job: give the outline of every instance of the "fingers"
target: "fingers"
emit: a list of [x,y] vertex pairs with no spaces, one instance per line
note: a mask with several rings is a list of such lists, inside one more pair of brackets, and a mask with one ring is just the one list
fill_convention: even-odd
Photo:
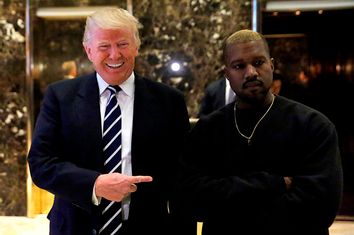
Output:
[[154,180],[153,179],[151,176],[132,176],[132,183],[135,184],[146,182],[150,182]]
[[136,184],[144,182],[150,182],[154,179],[150,176],[131,176],[131,181],[130,181],[131,183],[129,189],[130,193],[137,191],[137,186]]
[[109,174],[103,174],[99,176],[96,180],[95,185],[95,192],[97,197],[103,197],[109,200],[114,201],[120,201],[124,198],[128,196],[129,194],[137,191],[137,183],[150,182],[153,180],[151,176],[130,176],[118,173],[111,173]]
[[135,184],[131,184],[130,187],[130,192],[134,192],[137,191],[137,185]]

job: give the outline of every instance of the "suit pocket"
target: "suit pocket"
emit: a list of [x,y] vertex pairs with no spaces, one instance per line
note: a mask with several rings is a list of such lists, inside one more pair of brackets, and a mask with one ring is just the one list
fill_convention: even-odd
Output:
[[95,227],[93,223],[94,219],[93,220],[93,215],[91,215],[82,209],[76,206],[69,202],[62,200],[56,200],[53,207],[48,215],[48,219],[50,220],[50,235],[91,235]]
[[61,231],[62,231],[64,227],[65,219],[61,212],[52,208],[48,214],[47,218],[49,219],[50,223],[50,235],[62,234]]

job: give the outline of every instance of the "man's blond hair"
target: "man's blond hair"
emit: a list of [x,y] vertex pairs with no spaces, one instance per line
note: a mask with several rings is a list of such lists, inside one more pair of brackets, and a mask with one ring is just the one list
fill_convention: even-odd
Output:
[[141,25],[137,19],[126,10],[121,8],[111,7],[107,7],[96,11],[91,15],[87,17],[86,22],[85,30],[83,38],[83,44],[88,43],[91,37],[91,30],[97,27],[103,29],[122,29],[126,28],[131,29],[134,35],[135,43],[139,49],[141,42],[138,29]]
[[266,40],[263,35],[257,32],[248,29],[245,29],[237,31],[231,35],[225,40],[223,50],[223,59],[225,63],[226,61],[226,52],[229,46],[229,45],[241,43],[244,43],[253,41],[262,40],[264,44],[264,46],[269,57],[270,57],[269,53],[269,49],[268,44]]

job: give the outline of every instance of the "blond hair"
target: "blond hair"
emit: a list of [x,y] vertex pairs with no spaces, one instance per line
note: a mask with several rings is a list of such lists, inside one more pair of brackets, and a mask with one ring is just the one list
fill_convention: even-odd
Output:
[[253,41],[262,40],[264,44],[264,46],[269,57],[270,57],[269,52],[269,47],[267,42],[263,35],[257,32],[248,29],[244,29],[235,32],[226,39],[224,43],[223,50],[223,57],[224,63],[226,60],[226,52],[229,46],[230,45],[234,44],[250,42]]
[[131,29],[134,35],[135,43],[139,49],[141,42],[138,29],[141,25],[137,18],[132,15],[126,10],[121,8],[112,7],[102,8],[102,9],[98,10],[91,15],[87,17],[85,29],[83,37],[83,44],[87,43],[90,39],[90,34],[92,29],[96,27],[103,29],[119,29],[126,28]]

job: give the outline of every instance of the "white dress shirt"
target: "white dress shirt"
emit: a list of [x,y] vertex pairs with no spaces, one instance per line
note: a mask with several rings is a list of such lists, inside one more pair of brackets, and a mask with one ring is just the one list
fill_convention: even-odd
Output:
[[228,79],[226,77],[225,80],[226,84],[225,89],[225,105],[226,105],[233,102],[235,100],[236,96],[235,92],[231,89],[230,83]]

